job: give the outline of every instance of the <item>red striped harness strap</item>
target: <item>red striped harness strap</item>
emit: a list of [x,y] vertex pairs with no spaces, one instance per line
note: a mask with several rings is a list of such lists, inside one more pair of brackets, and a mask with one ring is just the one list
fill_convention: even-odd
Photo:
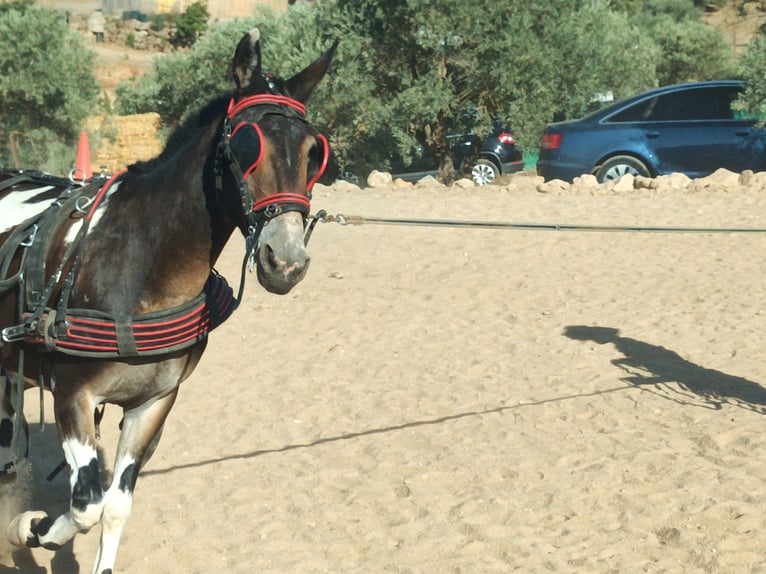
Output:
[[[221,275],[212,270],[201,293],[189,302],[165,310],[135,315],[110,313],[94,309],[69,308],[68,301],[88,224],[107,189],[120,177],[122,171],[104,184],[97,179],[83,188],[68,186],[56,202],[35,220],[23,223],[26,236],[30,226],[34,226],[33,240],[13,244],[6,250],[11,258],[18,249],[23,249],[22,266],[0,293],[17,287],[21,297],[19,313],[20,323],[3,329],[0,344],[16,341],[39,344],[44,350],[78,356],[98,358],[118,358],[166,354],[193,346],[206,337],[209,332],[229,317],[237,307],[241,296],[235,299],[232,289]],[[84,214],[84,224],[52,277],[46,282],[43,276],[46,247],[45,237],[56,225],[57,218],[69,217],[70,207],[82,197],[92,197]],[[48,304],[55,289],[61,284],[61,290],[56,307]],[[64,273],[67,262],[72,262],[68,273]],[[27,277],[22,288],[20,279],[22,274]],[[34,177],[25,180],[36,181]]]
[[[187,303],[165,310],[132,316],[118,316],[92,309],[67,309],[64,321],[57,318],[55,309],[48,309],[40,318],[40,324],[33,330],[40,335],[24,338],[25,342],[42,344],[47,351],[56,351],[69,355],[97,358],[120,358],[166,354],[193,346],[206,338],[208,333],[226,320],[236,308],[237,302],[234,298],[232,289],[221,275],[212,271],[201,294]],[[26,320],[32,314],[27,314],[21,319]]]

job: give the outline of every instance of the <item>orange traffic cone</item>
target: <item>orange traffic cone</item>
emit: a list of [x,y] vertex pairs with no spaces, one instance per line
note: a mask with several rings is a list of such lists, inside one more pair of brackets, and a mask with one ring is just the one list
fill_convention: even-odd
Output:
[[76,163],[73,172],[73,176],[77,179],[86,180],[92,178],[92,169],[90,157],[88,137],[86,132],[82,131],[80,134]]

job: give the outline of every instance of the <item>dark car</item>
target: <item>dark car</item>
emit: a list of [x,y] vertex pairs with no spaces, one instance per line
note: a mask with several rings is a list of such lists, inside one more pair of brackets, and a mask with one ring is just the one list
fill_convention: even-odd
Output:
[[[487,185],[501,175],[523,170],[523,155],[511,130],[505,126],[495,123],[493,132],[482,140],[472,133],[447,136],[454,168],[457,173],[467,175],[478,185]],[[392,177],[415,182],[425,176],[435,176],[439,167],[436,158],[429,154],[423,153],[407,163],[398,158],[392,162]]]
[[742,117],[731,106],[745,86],[739,81],[708,81],[667,86],[648,91],[608,106],[581,119],[549,124],[542,135],[537,171],[545,180],[558,179],[570,181],[583,174],[594,174],[600,183],[629,174],[651,177],[678,172],[693,178],[705,176],[722,167],[737,173],[747,169],[756,171],[766,170],[766,131],[755,128],[756,120]]

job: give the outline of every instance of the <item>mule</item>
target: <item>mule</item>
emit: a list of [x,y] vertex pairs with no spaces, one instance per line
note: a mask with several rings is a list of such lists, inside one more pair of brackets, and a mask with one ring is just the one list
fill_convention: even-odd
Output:
[[[130,515],[134,490],[141,466],[148,460],[179,392],[179,386],[193,371],[205,348],[208,333],[232,312],[240,298],[213,269],[216,261],[235,228],[246,237],[246,260],[256,269],[259,282],[267,291],[285,295],[305,276],[310,260],[305,244],[311,189],[328,164],[328,141],[307,121],[305,103],[329,68],[339,42],[287,81],[263,74],[259,33],[255,28],[241,39],[232,58],[233,90],[218,97],[174,131],[162,153],[152,161],[136,163],[108,180],[98,177],[77,184],[38,172],[9,172],[0,176],[0,376],[5,384],[0,425],[0,454],[9,452],[23,428],[20,398],[25,387],[44,385],[53,395],[55,421],[70,476],[70,504],[68,512],[54,518],[41,511],[28,511],[14,518],[7,533],[15,545],[55,549],[100,524],[101,536],[93,573],[106,574],[113,572],[121,534]],[[110,486],[102,488],[97,457],[98,408],[108,403],[122,407],[123,415]],[[15,461],[6,459],[0,472],[12,476]]]

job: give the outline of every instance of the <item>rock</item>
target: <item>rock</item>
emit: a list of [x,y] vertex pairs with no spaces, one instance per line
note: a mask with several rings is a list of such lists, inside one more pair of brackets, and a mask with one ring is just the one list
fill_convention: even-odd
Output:
[[461,178],[453,182],[452,187],[463,189],[471,189],[476,187],[476,184],[471,179],[465,178]]
[[686,189],[692,181],[689,177],[684,174],[680,173],[674,173],[667,176],[667,180],[670,186],[674,189]]
[[413,184],[400,178],[396,178],[393,182],[394,187],[397,188],[409,188],[413,187]]
[[627,192],[632,191],[636,188],[634,184],[635,180],[634,176],[631,174],[626,174],[615,181],[614,185],[612,186],[612,190],[616,192]]
[[371,187],[381,187],[386,186],[392,183],[393,181],[392,175],[390,173],[374,170],[367,176],[367,185]]
[[656,189],[660,186],[660,182],[656,179],[649,178],[644,176],[636,176],[634,180],[634,185],[636,189]]
[[598,179],[592,174],[582,174],[584,175],[574,178],[573,183],[573,187],[584,188],[582,189],[597,187],[599,184]]
[[745,170],[740,174],[739,179],[739,184],[743,186],[748,186],[753,184],[755,179],[754,174],[752,170]]
[[553,179],[547,182],[537,184],[536,188],[538,192],[543,193],[552,193],[569,190],[571,186],[569,183],[559,179]]
[[416,186],[439,185],[443,185],[434,177],[429,175],[423,177],[416,182]]
[[701,189],[706,188],[723,189],[735,187],[739,185],[739,175],[724,168],[720,168],[711,174],[705,177],[695,180],[695,189]]

